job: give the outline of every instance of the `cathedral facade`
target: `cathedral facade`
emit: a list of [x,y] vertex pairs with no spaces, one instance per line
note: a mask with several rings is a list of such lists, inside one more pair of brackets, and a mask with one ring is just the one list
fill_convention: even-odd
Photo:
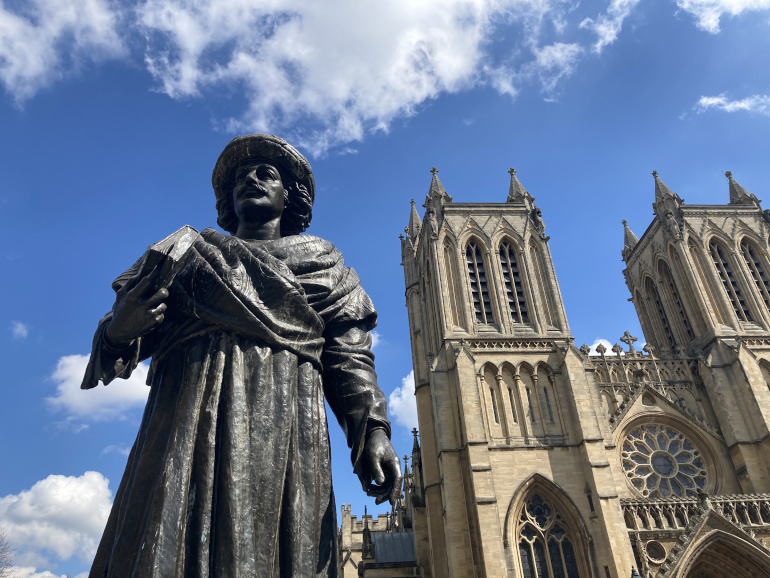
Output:
[[628,333],[610,350],[576,345],[570,331],[540,211],[513,171],[506,203],[453,203],[434,170],[422,217],[414,205],[401,243],[420,435],[406,471],[404,497],[384,523],[388,532],[411,532],[414,561],[388,568],[377,562],[377,545],[364,518],[364,559],[342,572],[364,576],[568,578],[687,577],[770,577],[770,213],[728,173],[729,203],[717,206],[687,205],[655,175],[655,217],[640,239],[625,225],[623,273],[647,341],[642,351]]

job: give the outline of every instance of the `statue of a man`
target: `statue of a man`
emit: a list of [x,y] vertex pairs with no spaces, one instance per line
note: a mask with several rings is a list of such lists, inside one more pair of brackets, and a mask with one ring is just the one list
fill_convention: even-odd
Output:
[[145,256],[112,283],[117,295],[112,311],[100,321],[82,388],[128,377],[139,361],[152,357],[148,382],[151,388],[143,419],[91,570],[90,577],[336,577],[337,537],[336,510],[332,488],[325,398],[347,436],[354,469],[368,494],[393,502],[401,489],[400,463],[391,445],[385,397],[377,385],[369,332],[376,324],[376,311],[353,270],[345,267],[341,255],[329,241],[301,233],[309,226],[314,198],[314,179],[308,161],[284,140],[266,134],[236,137],[219,156],[212,179],[217,201],[218,223],[229,235],[206,228],[188,251],[170,286],[159,289],[146,269]]

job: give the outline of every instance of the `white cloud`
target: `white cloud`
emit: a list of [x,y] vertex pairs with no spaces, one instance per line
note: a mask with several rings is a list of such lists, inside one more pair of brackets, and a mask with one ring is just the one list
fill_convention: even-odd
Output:
[[601,338],[597,338],[590,347],[590,351],[589,355],[600,355],[596,349],[600,344],[604,346],[606,350],[605,356],[609,355],[612,356],[616,354],[612,350],[613,345],[610,341]]
[[0,82],[19,105],[43,88],[63,77],[65,72],[76,70],[86,61],[97,61],[120,56],[125,50],[116,30],[116,14],[106,0],[30,0],[14,4],[19,7],[14,13],[0,0]]
[[597,39],[592,48],[593,52],[599,54],[607,46],[613,43],[617,38],[621,30],[623,22],[627,18],[634,7],[638,4],[640,0],[612,0],[606,12],[595,19],[589,18],[585,18],[578,27],[591,30],[597,35]]
[[117,445],[108,445],[102,450],[102,454],[104,455],[112,453],[117,453],[126,456],[130,455],[131,448],[129,447]]
[[[146,0],[137,11],[148,40],[146,64],[164,92],[175,98],[195,97],[225,87],[246,92],[249,102],[245,114],[226,123],[228,130],[290,131],[299,124],[310,127],[289,137],[317,154],[332,146],[360,140],[369,132],[387,129],[395,118],[413,115],[419,106],[445,92],[455,92],[482,84],[490,84],[502,93],[516,95],[512,80],[517,66],[493,64],[489,46],[494,28],[519,23],[524,31],[513,34],[506,58],[519,53],[522,45],[537,54],[540,32],[547,21],[562,30],[565,0],[393,0],[384,3],[337,0],[323,2],[275,0],[258,4],[250,0]],[[565,75],[563,65],[553,82]]]
[[734,112],[739,111],[752,112],[770,117],[770,96],[766,95],[755,95],[739,100],[731,100],[726,97],[724,93],[718,96],[702,96],[693,108],[699,113],[705,112],[712,108],[726,112]]
[[[13,572],[11,575],[15,578],[69,578],[69,574],[63,574],[61,575],[53,573],[49,571],[45,571],[37,572],[37,567],[20,567],[13,567]],[[87,578],[88,574],[86,573],[81,573],[73,578]]]
[[29,333],[29,330],[27,325],[19,321],[12,321],[11,324],[10,329],[14,340],[23,340],[27,338]]
[[535,50],[535,60],[525,68],[532,71],[540,80],[543,91],[547,94],[552,94],[556,91],[559,81],[569,76],[574,72],[577,62],[584,50],[577,44],[556,43]]
[[53,411],[65,411],[69,421],[85,420],[92,421],[106,421],[125,418],[127,411],[144,406],[150,389],[145,384],[148,372],[148,365],[144,363],[138,365],[129,380],[117,379],[105,387],[101,385],[89,390],[81,390],[80,386],[86,369],[89,357],[85,355],[68,355],[60,358],[51,377],[57,384],[56,396],[46,398],[46,402]]
[[[9,540],[18,550],[18,554],[30,553],[36,554],[42,559],[43,553],[54,553],[59,560],[64,561],[75,556],[86,564],[92,561],[111,508],[112,497],[108,487],[108,481],[101,473],[90,471],[78,477],[73,476],[51,475],[18,494],[12,494],[0,498],[0,526],[6,528]],[[23,568],[27,576],[38,578],[55,576],[49,573],[35,574],[35,568]]]
[[372,351],[374,349],[384,342],[379,332],[375,331],[371,331],[372,342],[371,347]]
[[738,15],[745,11],[753,11],[766,10],[770,9],[770,0],[677,0],[677,6],[683,10],[695,16],[697,20],[697,26],[701,29],[714,34],[720,32],[720,18],[725,15],[734,16]]
[[414,370],[402,379],[402,385],[394,390],[389,397],[389,415],[399,424],[405,427],[410,431],[414,428],[418,428],[417,408],[416,405],[415,393]]

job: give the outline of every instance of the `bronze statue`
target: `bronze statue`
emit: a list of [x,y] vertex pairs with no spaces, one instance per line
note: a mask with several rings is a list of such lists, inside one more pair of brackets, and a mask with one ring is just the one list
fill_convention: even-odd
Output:
[[117,295],[114,307],[99,323],[82,388],[128,377],[139,361],[152,357],[148,382],[151,388],[143,419],[91,570],[90,577],[318,577],[337,576],[336,510],[332,488],[325,397],[347,437],[354,469],[368,494],[393,502],[401,489],[400,463],[392,447],[385,398],[375,380],[370,331],[376,324],[376,311],[353,270],[344,266],[342,256],[330,242],[302,233],[311,221],[315,182],[307,160],[284,140],[267,134],[234,138],[219,156],[212,178],[217,201],[218,223],[229,235],[206,228],[171,269],[149,251],[112,284]]

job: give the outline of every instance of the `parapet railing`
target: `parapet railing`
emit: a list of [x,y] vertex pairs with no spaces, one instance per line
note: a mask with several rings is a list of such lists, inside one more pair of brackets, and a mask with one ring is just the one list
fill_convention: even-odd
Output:
[[625,499],[621,501],[626,523],[629,530],[658,532],[683,531],[692,519],[701,515],[711,508],[730,521],[745,529],[770,528],[770,494],[751,494],[749,495],[731,495],[713,496],[703,495],[698,498],[677,498],[646,500]]

